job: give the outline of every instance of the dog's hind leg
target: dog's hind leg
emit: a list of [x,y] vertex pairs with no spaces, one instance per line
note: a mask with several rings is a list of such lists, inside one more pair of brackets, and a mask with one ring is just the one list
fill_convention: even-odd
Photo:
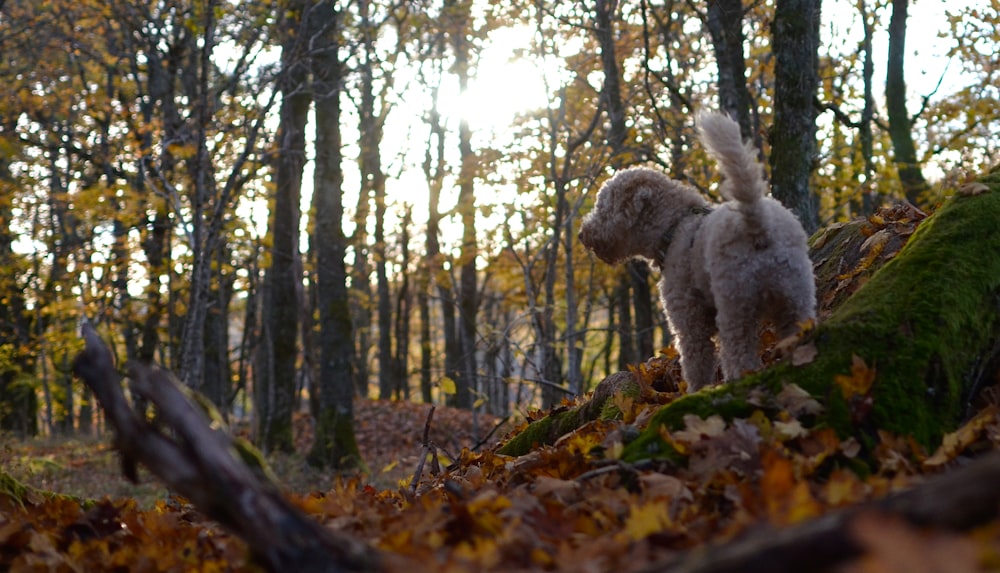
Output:
[[675,344],[681,356],[682,374],[688,385],[688,392],[694,392],[715,382],[717,368],[715,346],[712,337],[715,332],[714,315],[710,309],[699,307],[683,312],[671,313],[670,320],[675,336]]
[[746,373],[758,370],[762,364],[758,354],[759,340],[756,301],[750,296],[731,295],[719,309],[717,317],[717,323],[719,330],[721,364],[724,378],[728,381],[740,378]]

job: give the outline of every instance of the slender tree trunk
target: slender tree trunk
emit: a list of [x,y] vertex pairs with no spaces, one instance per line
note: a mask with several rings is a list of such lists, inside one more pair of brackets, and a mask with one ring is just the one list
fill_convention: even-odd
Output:
[[392,309],[387,268],[387,257],[385,233],[386,203],[385,176],[383,172],[380,148],[382,136],[383,115],[376,111],[376,98],[374,82],[374,63],[371,57],[375,50],[375,38],[368,12],[370,4],[365,0],[361,0],[358,7],[362,14],[363,58],[360,69],[362,75],[360,115],[361,135],[361,150],[360,169],[362,177],[363,195],[372,196],[375,204],[374,255],[376,279],[378,329],[379,399],[389,399],[395,386],[392,347]]
[[215,249],[213,278],[209,305],[204,323],[204,356],[202,393],[223,412],[228,412],[228,400],[231,393],[231,372],[229,356],[229,304],[233,295],[234,275],[225,271],[231,264],[228,258],[228,249],[221,246]]
[[618,370],[626,370],[630,364],[636,364],[639,360],[636,350],[633,333],[634,333],[631,312],[630,290],[628,286],[631,281],[621,280],[614,292],[612,309],[617,309],[617,323],[620,343],[618,359]]
[[872,214],[881,202],[881,197],[875,189],[875,183],[873,179],[875,175],[874,154],[874,142],[873,129],[875,106],[873,91],[873,77],[874,73],[872,40],[873,42],[874,27],[867,9],[867,2],[863,0],[859,3],[859,8],[864,27],[864,36],[862,45],[863,61],[864,103],[859,130],[862,158],[864,162],[863,183],[863,192],[861,210],[861,216],[867,216]]
[[[191,207],[189,245],[193,258],[189,281],[189,293],[182,331],[178,374],[182,382],[195,389],[201,389],[204,364],[204,325],[210,298],[211,265],[216,238],[208,216],[210,198],[218,198],[214,167],[208,151],[208,128],[212,119],[214,105],[210,99],[210,77],[215,68],[210,59],[216,43],[216,24],[215,11],[209,6],[203,8],[204,20],[200,47],[191,49],[192,60],[187,68],[197,75],[188,80],[188,72],[182,72],[182,82],[185,86],[185,94],[191,102],[196,102],[195,128],[196,150],[194,156],[186,162],[193,188],[190,197]],[[188,42],[197,44],[193,34]]]
[[770,158],[773,196],[796,215],[809,234],[819,227],[817,196],[812,192],[809,184],[816,157],[816,113],[815,100],[819,84],[818,69],[818,55],[821,0],[776,0],[774,20],[772,26],[772,43],[775,60],[774,124],[770,135],[771,147]]
[[396,345],[393,364],[394,368],[394,392],[397,399],[410,400],[410,390],[408,380],[408,369],[410,330],[410,315],[412,303],[412,296],[410,290],[410,274],[408,270],[410,256],[409,245],[410,233],[409,228],[412,222],[412,208],[408,203],[404,209],[399,240],[401,253],[400,269],[402,269],[396,306],[394,332],[396,341]]
[[906,89],[904,77],[906,22],[908,15],[908,0],[892,0],[892,12],[889,25],[889,41],[886,86],[886,105],[889,122],[889,133],[893,147],[894,160],[906,199],[916,205],[921,203],[921,194],[927,190],[928,186],[923,176],[912,134],[912,121],[908,114],[906,106]]
[[353,354],[350,305],[345,258],[347,240],[342,229],[343,211],[343,189],[340,93],[343,74],[337,45],[340,17],[332,0],[324,0],[314,8],[319,14],[317,25],[319,41],[313,48],[318,50],[314,56],[316,123],[316,160],[313,201],[314,229],[310,248],[316,252],[320,337],[320,373],[319,406],[315,440],[308,460],[314,465],[331,467],[345,471],[363,467],[354,432],[353,405],[354,387],[350,369]]
[[[459,322],[459,339],[461,350],[461,375],[456,382],[455,406],[471,410],[473,402],[473,393],[476,388],[477,364],[476,353],[477,323],[477,266],[478,250],[475,224],[476,214],[474,190],[476,167],[476,157],[472,149],[471,140],[472,134],[467,118],[462,117],[459,124],[459,157],[461,166],[458,180],[459,192],[457,210],[462,222],[463,230],[459,265],[460,269],[458,296]],[[470,77],[470,46],[467,36],[471,30],[471,4],[463,0],[451,6],[455,19],[452,29],[452,41],[455,54],[455,69],[461,93],[467,91]]]
[[[391,307],[386,266],[385,221],[386,211],[386,193],[380,146],[382,141],[383,117],[376,109],[376,97],[374,81],[376,63],[374,59],[376,27],[371,18],[371,3],[367,0],[359,0],[358,5],[360,20],[359,24],[361,39],[359,72],[361,77],[359,115],[361,151],[359,160],[361,176],[362,197],[374,199],[374,232],[372,250],[376,276],[377,346],[379,399],[388,399],[393,385],[391,313]],[[371,327],[370,309],[372,304],[369,300],[368,328]],[[367,293],[371,291],[367,276],[363,284],[367,286]]]
[[[595,32],[600,47],[604,81],[602,96],[607,106],[609,125],[606,142],[612,153],[611,164],[617,168],[623,167],[627,133],[625,105],[622,93],[622,77],[616,53],[614,18],[618,3],[610,0],[597,0],[595,4]],[[653,319],[648,265],[644,261],[633,259],[625,264],[627,272],[621,275],[624,296],[623,304],[634,304],[635,333],[631,332],[632,321],[621,321],[622,335],[621,343],[624,357],[633,359],[652,352]],[[625,309],[623,315],[632,318],[632,309]],[[632,292],[632,300],[628,300],[628,292]]]
[[305,88],[306,79],[303,45],[306,26],[302,21],[305,3],[299,3],[290,9],[293,18],[287,23],[289,36],[281,51],[285,75],[281,85],[283,96],[279,114],[280,120],[278,134],[279,147],[275,178],[276,187],[270,225],[272,240],[271,265],[266,272],[265,302],[263,311],[264,335],[262,355],[269,364],[258,370],[258,440],[264,450],[292,451],[293,447],[292,420],[296,372],[299,303],[295,260],[298,249],[299,220],[300,216],[299,205],[305,153],[305,130],[310,97]]

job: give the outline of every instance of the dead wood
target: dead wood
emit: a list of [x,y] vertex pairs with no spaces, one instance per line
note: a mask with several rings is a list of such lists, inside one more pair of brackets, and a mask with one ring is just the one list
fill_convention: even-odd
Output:
[[105,411],[108,421],[116,430],[115,445],[122,455],[127,475],[136,463],[141,463],[179,494],[190,500],[195,506],[243,539],[256,559],[270,571],[349,572],[378,571],[381,560],[378,552],[352,537],[326,529],[290,504],[273,485],[263,482],[237,456],[228,435],[211,428],[207,419],[183,394],[165,371],[141,365],[131,365],[130,376],[133,391],[155,404],[163,430],[154,427],[132,409],[124,395],[111,351],[88,322],[81,328],[86,347],[74,360],[74,371],[92,390]]
[[773,573],[790,573],[831,570],[838,565],[859,557],[865,553],[865,539],[860,536],[858,523],[873,516],[893,517],[913,527],[961,532],[987,523],[1000,515],[1000,454],[994,453],[949,473],[933,477],[913,488],[880,500],[831,513],[794,527],[776,530],[770,527],[758,530],[728,544],[711,546],[690,553],[685,558],[654,565],[644,569],[641,573],[742,573],[758,571]]

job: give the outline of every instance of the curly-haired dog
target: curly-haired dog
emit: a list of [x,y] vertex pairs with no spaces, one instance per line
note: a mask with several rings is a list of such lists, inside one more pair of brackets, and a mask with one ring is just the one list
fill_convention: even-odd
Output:
[[681,358],[682,371],[691,392],[715,381],[716,361],[713,336],[718,333],[723,376],[727,381],[759,368],[759,321],[771,320],[781,337],[795,334],[799,324],[815,317],[815,284],[805,231],[792,213],[775,200],[765,196],[768,190],[753,145],[743,142],[737,122],[719,113],[702,113],[698,119],[701,141],[719,164],[724,178],[720,190],[727,202],[713,206],[694,189],[653,170],[639,167],[621,171],[603,185],[597,196],[595,207],[583,222],[579,236],[582,243],[608,264],[634,257],[645,258],[661,271],[660,294]]

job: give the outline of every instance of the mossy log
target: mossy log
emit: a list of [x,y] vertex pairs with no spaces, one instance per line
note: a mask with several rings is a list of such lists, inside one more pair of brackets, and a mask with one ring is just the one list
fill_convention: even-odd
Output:
[[[799,352],[786,361],[738,381],[685,396],[661,407],[642,434],[625,448],[624,459],[674,458],[673,449],[661,439],[660,425],[670,430],[682,428],[687,413],[705,417],[716,414],[728,419],[750,416],[756,409],[775,414],[778,408],[774,399],[787,384],[797,384],[823,405],[823,411],[802,421],[814,427],[833,427],[842,438],[855,437],[864,445],[873,445],[878,429],[911,437],[930,450],[967,416],[971,400],[983,386],[993,384],[1000,354],[1000,222],[1000,172],[995,172],[977,182],[964,187],[922,223],[899,254],[877,271],[852,295],[799,342]],[[517,436],[499,452],[518,455],[509,445],[522,438]],[[591,406],[586,411],[600,411],[603,405]]]

